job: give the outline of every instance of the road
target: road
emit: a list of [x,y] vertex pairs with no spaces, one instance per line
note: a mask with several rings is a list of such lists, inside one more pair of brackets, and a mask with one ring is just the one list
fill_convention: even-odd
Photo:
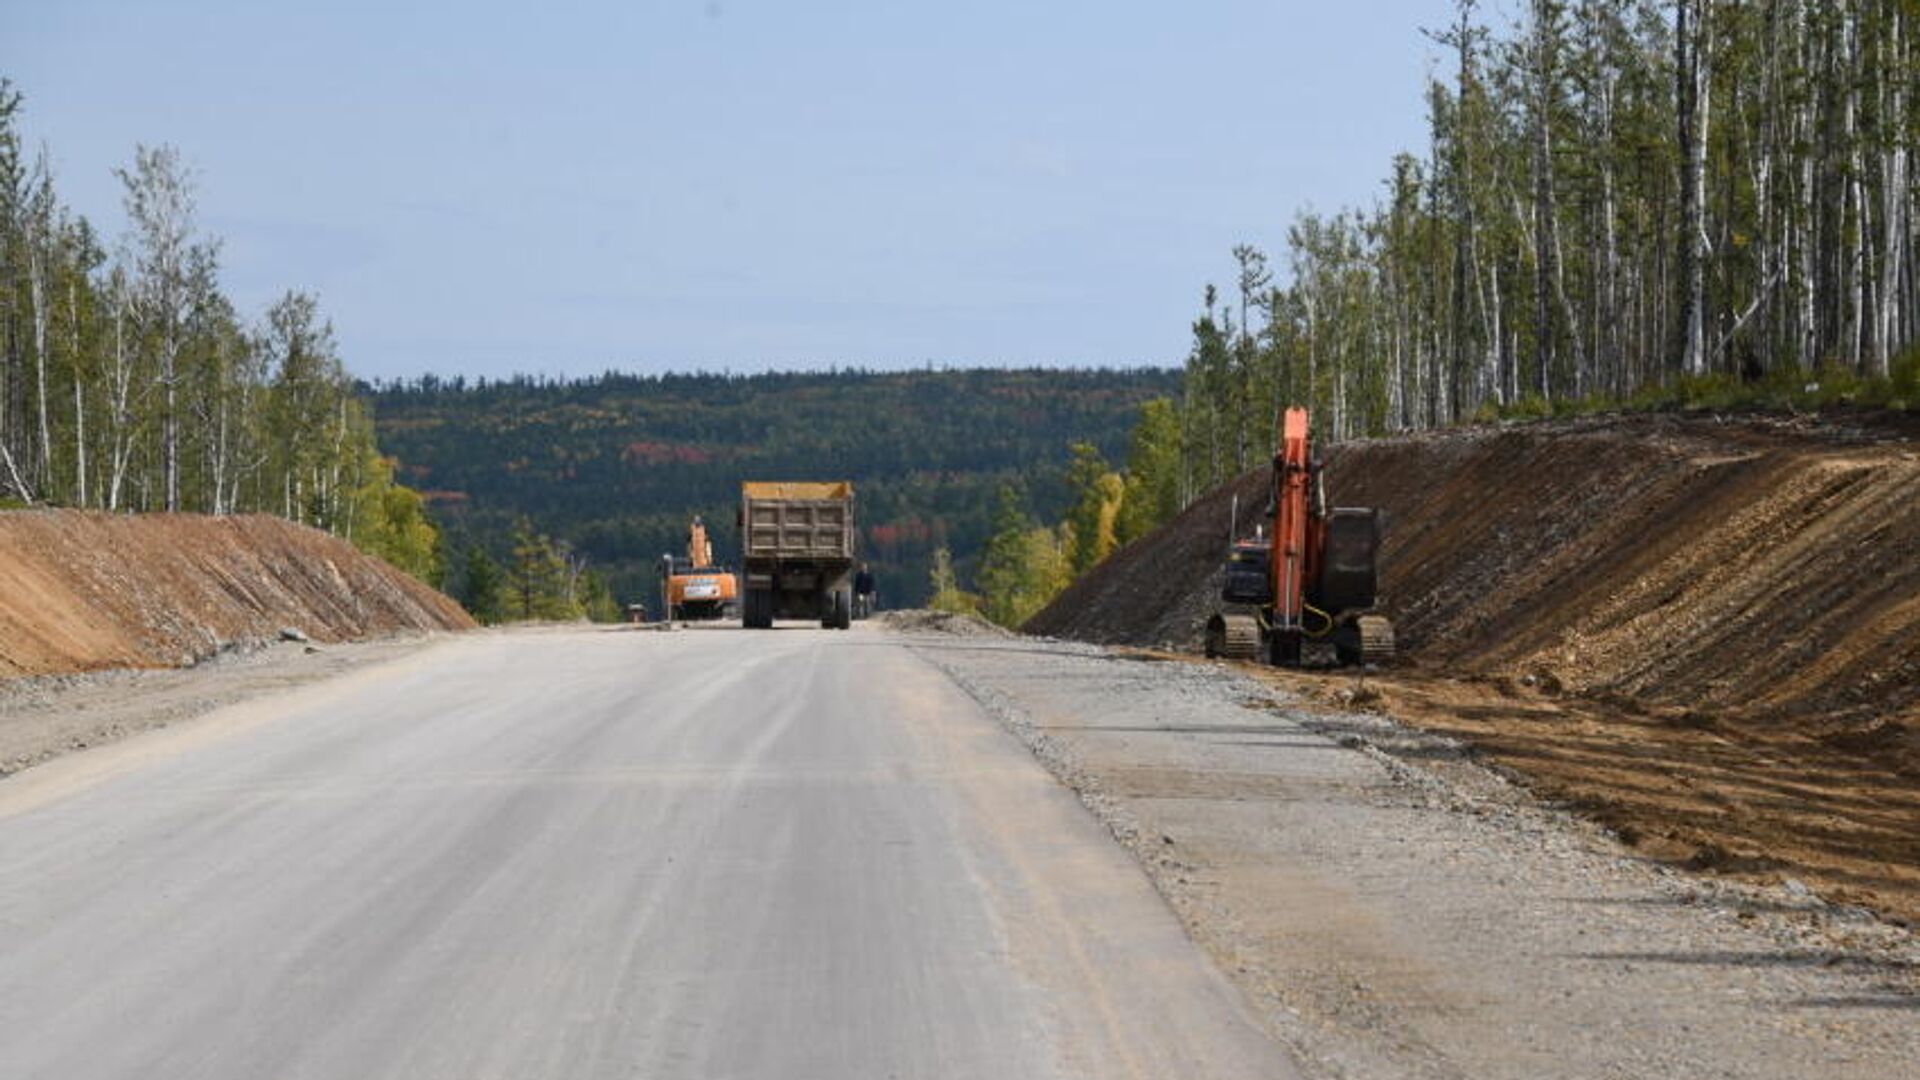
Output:
[[0,1076],[12,1078],[569,1078],[1290,1077],[1296,1069],[1196,947],[1134,862],[1010,734],[900,640],[864,626],[842,634],[795,627],[766,632],[531,631],[464,636],[395,662],[37,767],[0,784]]

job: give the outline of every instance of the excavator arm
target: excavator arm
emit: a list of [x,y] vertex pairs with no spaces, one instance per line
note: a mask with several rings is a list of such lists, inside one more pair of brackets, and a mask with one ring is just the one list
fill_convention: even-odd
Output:
[[1309,437],[1309,418],[1306,409],[1290,408],[1284,412],[1281,445],[1274,461],[1274,518],[1272,531],[1271,588],[1274,630],[1297,633],[1301,630],[1308,581],[1312,580],[1311,542],[1313,538],[1312,501],[1313,483]]
[[693,568],[708,568],[713,566],[712,546],[704,522],[696,515],[689,530],[688,558]]
[[1310,596],[1319,581],[1324,533],[1324,517],[1316,465],[1312,458],[1309,414],[1305,408],[1289,408],[1283,414],[1280,446],[1273,467],[1275,489],[1272,555],[1270,560],[1273,603],[1267,631],[1272,663],[1299,663],[1302,639],[1308,632],[1306,619],[1310,609]]

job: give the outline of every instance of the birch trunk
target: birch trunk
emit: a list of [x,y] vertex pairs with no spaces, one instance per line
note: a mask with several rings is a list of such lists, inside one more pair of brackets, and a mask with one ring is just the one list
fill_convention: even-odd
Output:
[[74,484],[78,506],[83,509],[89,505],[88,468],[85,395],[86,380],[84,371],[77,281],[70,279],[68,291],[71,342],[70,346],[73,380],[74,412]]
[[1682,298],[1681,321],[1681,370],[1696,377],[1706,372],[1705,323],[1705,283],[1706,225],[1704,211],[1706,172],[1706,149],[1710,112],[1710,83],[1705,53],[1707,38],[1704,21],[1710,9],[1710,0],[1680,0],[1676,5],[1676,84],[1679,144],[1683,161],[1680,236],[1678,260]]

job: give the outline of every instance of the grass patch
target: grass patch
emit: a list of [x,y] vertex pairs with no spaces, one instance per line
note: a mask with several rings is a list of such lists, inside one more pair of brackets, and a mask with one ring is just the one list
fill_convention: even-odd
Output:
[[1547,400],[1533,393],[1507,404],[1485,403],[1473,415],[1474,422],[1515,421],[1524,422],[1616,411],[1726,411],[1744,409],[1810,411],[1843,406],[1867,406],[1902,411],[1920,411],[1920,345],[1895,358],[1886,377],[1860,375],[1849,367],[1830,361],[1811,371],[1796,366],[1773,371],[1751,381],[1722,373],[1674,377],[1645,385],[1624,399],[1601,395]]

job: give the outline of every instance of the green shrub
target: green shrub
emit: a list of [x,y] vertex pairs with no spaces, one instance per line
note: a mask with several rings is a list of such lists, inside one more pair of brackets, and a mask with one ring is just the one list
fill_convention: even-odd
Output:
[[1911,347],[1893,361],[1890,367],[1888,382],[1888,406],[1896,408],[1913,408],[1920,403],[1920,345]]
[[1838,361],[1828,359],[1811,371],[1795,364],[1774,368],[1752,382],[1724,372],[1695,376],[1675,375],[1643,384],[1623,400],[1601,393],[1549,401],[1530,394],[1511,404],[1483,403],[1469,419],[1472,423],[1573,417],[1613,411],[1645,412],[1666,410],[1709,411],[1760,408],[1810,411],[1847,405],[1864,405],[1906,410],[1920,408],[1920,344],[1892,360],[1887,378],[1865,377]]
[[1752,402],[1752,388],[1731,375],[1719,373],[1709,373],[1700,375],[1683,375],[1674,381],[1680,407],[1691,410],[1717,410],[1735,407]]
[[1552,402],[1537,394],[1529,393],[1507,407],[1504,411],[1507,419],[1526,420],[1538,420],[1550,418],[1555,414]]
[[1807,384],[1806,403],[1809,407],[1816,408],[1855,403],[1862,398],[1865,387],[1864,381],[1849,368],[1832,359],[1821,364],[1814,374],[1812,381]]

